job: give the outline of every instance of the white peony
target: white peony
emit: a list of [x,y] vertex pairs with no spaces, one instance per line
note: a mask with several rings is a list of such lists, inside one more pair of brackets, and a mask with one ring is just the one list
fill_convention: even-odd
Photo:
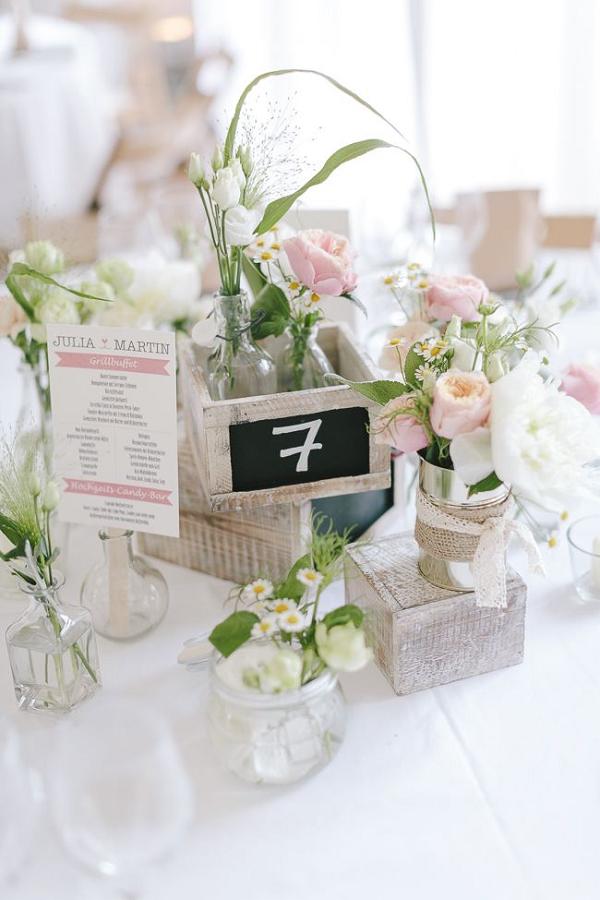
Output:
[[[232,166],[228,166],[219,170],[215,177],[211,191],[212,199],[219,207],[223,211],[236,207],[240,200],[241,187],[237,171],[232,168]],[[241,166],[239,168],[241,172]]]
[[225,238],[227,246],[239,246],[244,247],[251,243],[254,238],[254,232],[261,218],[261,212],[259,208],[248,209],[242,205],[238,205],[228,210],[225,216]]
[[574,496],[584,494],[589,484],[585,464],[600,456],[600,429],[586,409],[577,401],[560,392],[554,384],[544,382],[538,373],[540,357],[530,350],[515,368],[492,385],[492,400],[490,420],[490,440],[488,450],[482,428],[453,440],[450,451],[455,469],[466,483],[473,483],[495,470],[499,479],[523,496],[545,508],[561,510],[565,508]]
[[320,658],[334,671],[357,671],[366,665],[372,657],[372,651],[366,646],[363,628],[357,628],[353,622],[334,626],[328,630],[324,622],[319,622],[316,627],[315,638]]

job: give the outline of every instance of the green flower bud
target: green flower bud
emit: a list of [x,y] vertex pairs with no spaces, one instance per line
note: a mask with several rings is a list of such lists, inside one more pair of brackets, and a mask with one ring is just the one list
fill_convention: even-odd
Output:
[[250,150],[248,146],[245,145],[238,147],[237,156],[239,158],[242,169],[247,179],[252,169],[253,163]]
[[41,493],[41,485],[40,480],[36,472],[32,472],[29,477],[29,488],[31,493],[34,498],[37,498]]
[[42,509],[46,512],[52,512],[58,505],[60,497],[58,486],[54,481],[49,481],[44,491],[42,502]]
[[205,180],[203,163],[199,153],[191,153],[190,156],[188,166],[188,178],[195,186],[200,187]]
[[223,167],[224,163],[222,148],[219,146],[217,146],[214,152],[211,163],[214,172],[216,172]]

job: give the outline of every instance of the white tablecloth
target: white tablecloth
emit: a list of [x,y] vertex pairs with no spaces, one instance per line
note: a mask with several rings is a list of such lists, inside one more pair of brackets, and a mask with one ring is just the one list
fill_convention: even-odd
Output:
[[[105,695],[125,694],[150,704],[170,721],[195,786],[198,813],[188,839],[171,858],[156,868],[143,894],[144,900],[167,900],[186,897],[305,900],[348,900],[414,898],[421,900],[595,900],[599,897],[600,777],[600,607],[579,605],[573,590],[566,541],[547,553],[548,579],[530,578],[524,664],[399,699],[375,667],[342,679],[349,706],[347,738],[332,764],[307,781],[285,789],[247,786],[221,768],[208,745],[205,718],[207,674],[183,670],[175,661],[182,642],[222,617],[227,584],[161,563],[171,590],[170,611],[156,632],[127,646],[100,640]],[[92,886],[64,855],[52,830],[45,826],[24,876],[2,900],[83,900],[88,896],[112,898],[113,888]],[[0,711],[17,725],[30,759],[48,759],[56,721],[16,711],[3,641],[0,645]],[[98,549],[92,533],[76,528],[70,548],[67,597],[75,601],[82,578]],[[17,600],[0,599],[0,627],[5,628],[22,608]],[[587,335],[595,317],[573,320],[578,334]],[[342,597],[339,584],[330,593],[331,604]]]
[[32,21],[29,31],[32,51],[16,56],[11,55],[13,35],[11,19],[4,15],[0,20],[0,182],[2,186],[2,202],[0,206],[0,243],[7,247],[20,241],[19,219],[26,215],[44,218],[58,218],[83,213],[90,203],[101,173],[111,154],[116,138],[116,124],[111,102],[94,38],[85,28],[56,19],[39,17]]

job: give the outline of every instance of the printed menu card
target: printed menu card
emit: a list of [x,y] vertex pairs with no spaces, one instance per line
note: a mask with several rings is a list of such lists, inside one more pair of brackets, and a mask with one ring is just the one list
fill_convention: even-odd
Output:
[[129,529],[171,536],[179,535],[176,381],[176,350],[174,333],[126,328],[55,324],[47,326],[50,381],[53,423],[55,473],[61,484],[60,518],[65,521],[117,529]]

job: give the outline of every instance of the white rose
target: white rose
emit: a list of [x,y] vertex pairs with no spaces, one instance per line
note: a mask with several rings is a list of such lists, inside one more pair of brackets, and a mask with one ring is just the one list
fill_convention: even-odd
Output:
[[261,218],[261,213],[259,209],[248,209],[244,206],[238,205],[228,210],[225,216],[225,238],[227,246],[240,246],[244,247],[251,243],[254,237],[254,232]]
[[2,295],[0,298],[0,337],[10,337],[14,339],[25,327],[28,320],[26,315],[21,306],[9,295]]
[[299,655],[290,649],[281,649],[276,652],[266,664],[260,667],[258,677],[260,690],[264,693],[278,693],[285,691],[298,689],[301,685],[302,661]]
[[65,263],[63,253],[54,245],[49,241],[34,241],[27,244],[24,251],[25,261],[30,267],[43,274],[48,275],[52,275],[63,271]]
[[372,651],[366,646],[363,628],[357,628],[353,622],[334,626],[328,630],[324,622],[319,622],[316,628],[315,639],[320,657],[333,671],[357,671],[366,665],[372,657]]
[[241,187],[236,173],[231,166],[218,170],[214,180],[211,194],[214,201],[222,211],[228,210],[237,205],[240,200]]

